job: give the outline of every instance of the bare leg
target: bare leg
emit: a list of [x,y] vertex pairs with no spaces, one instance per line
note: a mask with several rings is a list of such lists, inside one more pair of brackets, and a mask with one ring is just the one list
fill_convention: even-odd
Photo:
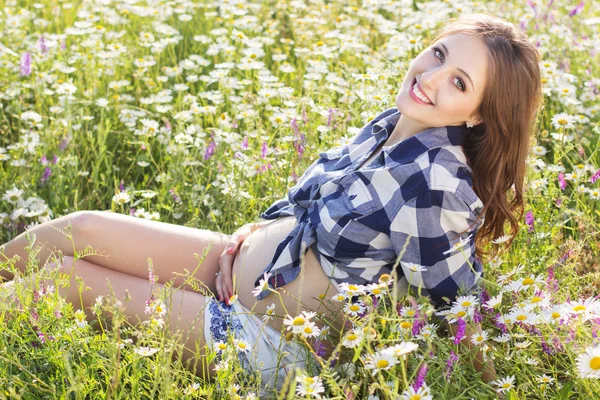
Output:
[[[128,321],[133,324],[147,320],[151,317],[144,313],[146,300],[150,298],[153,288],[147,279],[143,279],[102,267],[81,259],[75,260],[71,257],[64,257],[64,262],[62,266],[58,266],[60,272],[71,274],[70,287],[58,288],[60,295],[73,305],[75,309],[84,309],[87,319],[90,323],[93,315],[88,308],[94,304],[97,297],[101,295],[108,297],[111,293],[107,281],[109,281],[116,298],[122,301]],[[213,364],[207,364],[204,331],[204,316],[205,296],[192,291],[179,290],[172,295],[170,312],[165,315],[165,323],[173,333],[181,332],[184,349],[181,359],[185,366],[199,376],[207,380],[214,378]],[[79,276],[90,289],[81,292],[81,299],[75,276]],[[131,298],[128,302],[123,301],[127,289]],[[57,264],[53,262],[48,264],[47,268],[55,268]],[[154,284],[154,291],[164,285]]]
[[[26,265],[29,258],[25,248],[29,243],[26,237],[26,233],[32,233],[36,235],[35,247],[44,243],[44,248],[38,253],[37,257],[42,265],[49,259],[50,253],[54,250],[60,250],[63,254],[73,256],[73,243],[63,234],[55,229],[65,230],[71,225],[71,233],[75,237],[76,249],[78,251],[82,250],[86,246],[81,246],[77,239],[80,235],[78,229],[83,218],[85,217],[83,212],[75,212],[38,225],[22,233],[0,247],[0,261],[4,261],[17,255],[21,258],[16,263],[16,267],[24,274]],[[13,274],[5,270],[0,270],[0,277],[9,280],[13,279]]]
[[[229,238],[227,234],[143,219],[116,213],[97,211],[80,211],[35,227],[30,231],[36,233],[38,242],[47,242],[49,248],[56,247],[66,255],[73,256],[73,245],[63,234],[51,228],[47,224],[63,227],[70,220],[73,226],[73,239],[79,252],[89,245],[95,250],[102,252],[105,256],[96,255],[86,256],[85,260],[107,268],[141,278],[148,278],[148,258],[152,258],[154,269],[160,283],[165,283],[174,277],[173,272],[184,273],[185,268],[191,273],[196,270],[194,277],[204,283],[212,293],[217,293],[214,284],[215,274],[218,270],[219,259]],[[26,258],[26,253],[23,249],[28,243],[23,233],[3,246],[5,255],[9,258],[16,254]],[[50,251],[37,256],[43,262]],[[174,283],[180,286],[183,282],[183,278],[177,278]],[[198,268],[204,250],[209,251]],[[200,258],[194,257],[195,252]]]

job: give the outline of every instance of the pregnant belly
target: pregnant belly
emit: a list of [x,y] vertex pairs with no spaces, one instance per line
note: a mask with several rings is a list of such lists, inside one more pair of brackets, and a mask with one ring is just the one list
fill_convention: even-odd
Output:
[[[297,223],[295,217],[291,216],[278,219],[254,231],[242,244],[233,264],[233,272],[238,300],[242,305],[255,313],[260,317],[265,314],[268,306],[274,303],[276,316],[267,324],[280,331],[286,314],[295,316],[306,310],[321,312],[332,322],[334,327],[339,327],[342,304],[328,301],[337,291],[333,284],[324,273],[314,252],[309,248],[301,264],[301,272],[295,280],[277,289],[278,295],[271,293],[262,300],[257,299],[252,292],[255,288],[255,281],[263,272],[272,259],[279,244],[287,236]],[[324,296],[326,300],[322,302],[319,296]],[[318,326],[324,326],[316,321]]]

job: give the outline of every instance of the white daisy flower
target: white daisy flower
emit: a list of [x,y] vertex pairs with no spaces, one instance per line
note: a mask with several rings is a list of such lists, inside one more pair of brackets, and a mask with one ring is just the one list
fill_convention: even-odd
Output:
[[471,338],[471,342],[475,345],[481,345],[485,343],[488,338],[488,332],[484,329],[481,333],[477,332],[472,335]]
[[574,117],[566,113],[560,113],[553,116],[551,122],[554,128],[558,129],[561,128],[570,129],[574,128],[574,124],[575,120]]
[[272,276],[270,272],[264,272],[263,277],[259,282],[259,284],[252,292],[255,297],[256,297],[262,292],[269,289],[268,283],[268,279]]
[[433,398],[428,387],[424,382],[419,389],[415,391],[413,387],[411,386],[408,387],[398,399],[405,400],[432,400]]
[[427,267],[425,267],[421,265],[409,262],[402,262],[402,266],[406,268],[410,271],[415,272],[422,272],[427,271]]
[[365,369],[371,369],[374,376],[378,371],[388,370],[394,366],[399,362],[396,357],[391,351],[387,351],[385,348],[384,350],[377,352],[370,357],[367,357],[365,365]]
[[318,375],[313,377],[309,377],[303,373],[301,373],[296,376],[296,379],[299,384],[296,388],[297,394],[298,394],[304,397],[309,396],[313,396],[317,398],[321,398],[320,393],[324,393],[324,387],[322,383],[321,379]]
[[234,342],[234,344],[237,350],[242,352],[244,353],[248,352],[251,348],[250,344],[246,341],[241,339],[235,339]]
[[344,305],[344,311],[345,313],[353,316],[357,316],[362,313],[364,312],[365,308],[364,303],[360,301],[358,301],[354,303],[348,303]]
[[487,301],[482,306],[488,309],[494,309],[500,305],[501,306],[503,293],[501,292],[497,295],[492,297]]
[[265,313],[262,318],[263,322],[268,322],[266,321],[272,320],[275,314],[275,303],[271,303],[267,308]]
[[491,241],[494,242],[492,243],[498,244],[506,242],[510,239],[511,236],[507,234],[502,236],[501,236]]
[[286,330],[290,330],[294,333],[301,333],[306,325],[311,321],[309,320],[317,314],[313,312],[302,311],[301,315],[294,317],[289,316],[291,315],[286,315],[285,319],[284,319],[283,323],[288,326]]
[[509,376],[498,380],[491,381],[490,384],[498,386],[498,389],[495,389],[499,392],[505,392],[511,390],[514,386],[515,377],[513,376]]
[[479,300],[477,296],[473,295],[468,295],[470,296],[458,296],[454,302],[453,303],[453,304],[458,305],[464,308],[475,307],[479,306]]
[[353,348],[357,346],[362,341],[363,337],[362,332],[358,330],[353,330],[346,335],[342,343],[343,347]]
[[315,337],[319,335],[320,333],[320,328],[316,326],[315,322],[310,322],[306,324],[305,325],[301,332],[302,336],[307,337]]
[[160,350],[159,348],[141,347],[137,347],[139,348],[134,349],[135,353],[139,354],[140,356],[144,356],[144,357],[153,355],[154,354]]
[[584,353],[580,354],[577,358],[577,366],[580,377],[585,378],[600,378],[600,345],[596,345],[595,347],[587,347]]
[[491,339],[499,343],[504,343],[508,342],[511,338],[510,334],[506,333],[499,336],[497,336]]
[[469,235],[469,236],[463,239],[456,243],[448,250],[442,253],[445,255],[461,249],[466,245],[468,244],[472,236],[472,234]]
[[400,357],[405,355],[416,350],[419,347],[417,343],[411,342],[406,342],[404,341],[389,348],[387,350],[393,353],[395,357]]

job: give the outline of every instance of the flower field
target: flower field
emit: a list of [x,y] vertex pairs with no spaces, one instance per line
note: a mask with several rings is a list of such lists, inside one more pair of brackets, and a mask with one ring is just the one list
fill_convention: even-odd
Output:
[[[465,13],[486,12],[505,18],[525,30],[539,51],[545,102],[532,141],[526,180],[526,204],[520,231],[507,251],[486,262],[481,296],[460,296],[445,315],[457,328],[455,335],[441,324],[427,298],[396,296],[394,276],[368,286],[345,285],[340,295],[323,302],[346,301],[356,295],[363,300],[345,305],[346,325],[341,332],[316,327],[314,314],[286,315],[284,334],[315,355],[318,362],[288,378],[278,392],[260,388],[259,377],[243,371],[237,355],[253,345],[233,338],[210,349],[209,360],[218,360],[215,381],[203,381],[174,356],[182,347],[165,323],[174,286],[155,291],[146,298],[99,297],[88,313],[60,297],[57,288],[69,280],[42,267],[44,260],[27,265],[30,274],[20,277],[13,260],[0,256],[0,269],[11,270],[20,278],[0,288],[0,399],[250,399],[254,398],[401,399],[600,399],[600,15],[597,2],[537,1],[309,1],[75,0],[3,0],[0,17],[0,243],[5,243],[29,228],[79,210],[102,210],[229,234],[258,215],[289,190],[321,151],[349,142],[370,119],[393,104],[410,61],[426,47],[442,22]],[[144,303],[149,320],[139,325],[123,318],[122,301]],[[486,383],[473,365],[477,353],[495,366],[495,378]],[[340,344],[330,358],[323,355],[320,340],[335,336]],[[468,330],[473,324],[481,324],[481,332]],[[154,282],[151,259],[148,280]],[[34,256],[38,242],[27,250]]]

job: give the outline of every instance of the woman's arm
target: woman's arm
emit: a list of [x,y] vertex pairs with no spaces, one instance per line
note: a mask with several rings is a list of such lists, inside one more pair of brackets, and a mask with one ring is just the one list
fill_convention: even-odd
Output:
[[[476,355],[475,359],[473,361],[473,365],[477,371],[482,372],[481,380],[487,383],[496,379],[496,373],[493,360],[484,361],[483,351],[479,350]],[[470,340],[472,335],[476,333],[481,333],[482,331],[481,325],[478,323],[476,324],[467,324],[465,335],[461,341],[462,344],[471,349],[475,346]],[[458,329],[457,325],[452,324],[448,324],[450,330],[455,337]]]

